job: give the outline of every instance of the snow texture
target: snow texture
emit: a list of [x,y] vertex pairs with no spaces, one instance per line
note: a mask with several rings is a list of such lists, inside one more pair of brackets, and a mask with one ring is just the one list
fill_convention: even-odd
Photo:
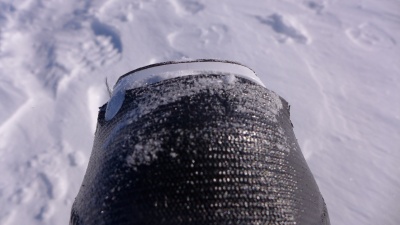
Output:
[[266,86],[286,99],[291,105],[291,117],[299,143],[327,203],[332,224],[373,225],[377,224],[400,225],[400,167],[398,162],[400,158],[400,2],[396,0],[371,1],[301,0],[255,0],[251,1],[233,0],[210,1],[200,0],[120,0],[77,1],[0,0],[0,145],[0,225],[25,224],[68,224],[71,205],[81,184],[91,150],[98,108],[109,99],[105,79],[113,85],[120,75],[139,67],[163,61],[204,58],[216,58],[241,62],[254,70]]

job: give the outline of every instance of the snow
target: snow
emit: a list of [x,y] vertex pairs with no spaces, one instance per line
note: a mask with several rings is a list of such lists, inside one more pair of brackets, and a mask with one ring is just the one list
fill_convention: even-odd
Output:
[[398,162],[400,155],[400,2],[396,0],[371,1],[301,0],[255,0],[251,1],[231,0],[212,1],[200,0],[124,0],[72,1],[50,0],[0,0],[0,147],[0,224],[67,224],[72,203],[79,189],[90,156],[98,108],[109,99],[105,78],[112,86],[120,75],[142,66],[163,61],[204,58],[213,58],[237,61],[252,68],[268,88],[285,98],[291,105],[291,117],[299,143],[327,203],[332,224],[400,224],[400,167]]

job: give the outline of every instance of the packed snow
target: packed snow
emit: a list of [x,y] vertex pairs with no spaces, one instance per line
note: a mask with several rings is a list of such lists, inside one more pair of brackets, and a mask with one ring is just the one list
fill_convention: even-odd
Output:
[[279,94],[291,104],[291,117],[299,143],[327,204],[332,224],[371,225],[379,224],[400,225],[400,2],[396,0],[350,0],[346,1],[328,0],[207,0],[99,0],[95,1],[27,0],[0,0],[0,225],[32,224],[55,225],[68,223],[71,205],[78,191],[86,169],[93,141],[98,107],[109,100],[106,80],[112,86],[120,75],[142,66],[163,61],[206,58],[233,60],[245,64],[255,71],[267,88]]

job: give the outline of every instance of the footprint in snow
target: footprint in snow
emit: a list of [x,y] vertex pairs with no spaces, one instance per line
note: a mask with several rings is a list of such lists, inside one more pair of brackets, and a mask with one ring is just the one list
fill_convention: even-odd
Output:
[[391,48],[397,44],[394,38],[392,37],[386,32],[374,24],[370,23],[365,23],[353,28],[347,29],[346,32],[347,37],[356,45],[367,50],[375,50]]
[[84,68],[88,68],[90,70],[94,70],[102,66],[106,66],[110,64],[119,60],[121,54],[123,50],[123,45],[119,33],[113,27],[101,22],[95,19],[91,24],[91,28],[94,34],[91,39],[87,40],[83,42],[79,49],[79,53],[81,56],[81,64]]
[[171,3],[176,13],[180,16],[188,15],[193,15],[198,13],[203,10],[204,10],[205,6],[200,2],[196,0],[172,0]]
[[311,43],[311,39],[306,33],[305,29],[294,19],[288,18],[276,13],[275,13],[267,17],[256,16],[255,18],[261,23],[268,26],[272,28],[275,33],[275,38],[281,43],[289,43],[293,41],[297,43],[306,44]]
[[171,33],[167,36],[168,42],[171,47],[179,52],[184,52],[186,53],[192,51],[197,51],[201,49],[206,48],[216,47],[223,44],[228,42],[229,40],[227,33],[228,33],[228,29],[225,25],[221,24],[214,24],[207,28],[195,27],[187,27],[177,31]]
[[122,47],[122,42],[120,36],[116,30],[116,29],[111,26],[101,22],[98,20],[94,20],[91,25],[91,27],[94,33],[97,37],[100,36],[108,37],[110,39],[110,43],[114,49],[115,48],[119,53],[123,51]]
[[70,81],[77,75],[82,75],[86,72],[95,70],[104,66],[106,66],[118,61],[121,57],[123,47],[119,32],[113,27],[94,18],[88,25],[85,21],[76,21],[73,19],[64,24],[63,29],[53,34],[45,33],[35,48],[36,53],[38,57],[37,61],[39,69],[36,73],[38,80],[43,84],[46,89],[52,91],[54,98],[60,90],[66,90]]
[[135,15],[136,11],[141,10],[142,10],[145,4],[150,2],[148,1],[135,0],[127,1],[119,1],[109,0],[107,1],[106,1],[99,7],[98,12],[98,16],[99,16],[105,20],[103,21],[117,22],[115,21],[124,22],[130,22],[134,20]]
[[303,3],[305,7],[317,13],[321,13],[326,7],[326,1],[306,1]]
[[92,71],[103,66],[109,65],[119,60],[123,49],[122,41],[118,32],[115,28],[96,19],[94,19],[90,24],[89,31],[84,27],[80,28],[74,32],[75,36],[69,38],[75,40],[72,45],[67,40],[61,41],[59,45],[64,45],[57,48],[59,55],[57,53],[59,64],[61,64],[70,71],[78,69],[85,71]]

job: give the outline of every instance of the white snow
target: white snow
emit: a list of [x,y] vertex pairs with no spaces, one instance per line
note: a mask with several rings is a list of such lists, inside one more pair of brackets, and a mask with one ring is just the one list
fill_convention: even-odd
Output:
[[0,224],[67,224],[72,203],[79,189],[87,164],[93,142],[97,107],[109,100],[105,78],[113,85],[121,74],[139,67],[162,61],[204,58],[226,59],[241,62],[254,70],[266,86],[286,99],[291,105],[291,117],[299,143],[327,203],[332,224],[373,225],[378,224],[395,225],[400,224],[400,95],[400,2],[396,0],[364,1],[310,0],[255,0],[251,1],[233,0],[208,1],[204,0],[100,0],[96,1],[26,0],[0,0]]

